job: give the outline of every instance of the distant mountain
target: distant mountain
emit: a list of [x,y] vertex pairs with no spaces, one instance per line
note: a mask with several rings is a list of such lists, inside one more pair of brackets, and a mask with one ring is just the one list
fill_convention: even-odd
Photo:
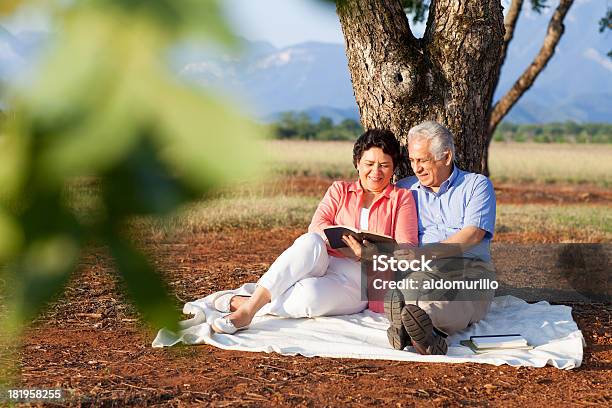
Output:
[[[345,118],[358,119],[344,48],[341,44],[305,43],[278,49],[265,42],[246,43],[247,53],[232,59],[186,53],[182,55],[184,63],[180,72],[183,77],[201,84],[221,88],[241,97],[249,104],[256,107],[256,114],[265,121],[275,120],[282,111],[305,111],[315,122],[322,116],[327,116],[338,122]],[[519,123],[541,123],[570,120],[581,122],[612,122],[612,61],[605,55],[609,49],[609,36],[598,32],[598,21],[606,10],[595,0],[577,0],[566,19],[566,32],[559,44],[555,55],[531,88],[508,115],[506,120]],[[540,16],[528,9],[528,5],[520,19],[513,42],[510,47],[496,95],[497,99],[510,88],[540,49],[547,27],[548,19],[554,8],[549,6]]]
[[[279,49],[266,42],[244,42],[244,51],[238,55],[190,46],[176,47],[169,56],[171,67],[184,79],[234,96],[236,100],[253,110],[255,115],[265,121],[275,120],[282,111],[304,111],[314,120],[327,116],[338,122],[345,118],[359,119],[343,45],[309,42]],[[601,0],[576,0],[566,19],[566,30],[554,56],[531,88],[507,116],[506,120],[521,123],[541,123],[570,120],[581,122],[612,122],[612,60],[605,55],[610,49],[610,34],[598,33],[598,21],[605,14],[606,6]],[[526,9],[520,18],[514,39],[508,51],[496,97],[501,97],[531,62],[541,46],[550,14],[554,9],[551,4],[540,17],[530,10],[526,1]],[[0,27],[0,82],[8,80],[27,68],[31,56],[44,40],[42,33],[21,33],[14,35]]]
[[355,105],[345,54],[342,46],[337,44],[309,43],[278,49],[267,43],[258,42],[254,44],[247,43],[247,52],[241,57],[216,56],[198,50],[191,54],[185,50],[178,52],[178,58],[186,62],[179,71],[182,77],[206,86],[220,87],[235,94],[245,94],[248,102],[255,107],[257,115],[264,118],[283,111],[304,110],[323,105],[327,108],[352,109]]
[[[557,121],[573,120],[579,122],[612,122],[612,60],[605,55],[611,48],[610,33],[598,33],[598,20],[604,15],[606,8],[605,2],[593,0],[577,0],[566,17],[565,32],[551,60],[544,70],[506,118],[512,122],[542,123]],[[506,63],[502,69],[501,79],[496,94],[497,99],[507,91],[540,49],[547,27],[546,21],[554,10],[554,6],[544,10],[543,16],[537,16],[534,12],[525,10],[518,23],[515,37],[509,48]]]

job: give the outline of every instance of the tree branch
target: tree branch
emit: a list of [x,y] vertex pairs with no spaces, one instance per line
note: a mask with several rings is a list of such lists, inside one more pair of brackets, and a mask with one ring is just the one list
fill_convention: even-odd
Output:
[[[382,40],[394,42],[392,45],[406,43],[414,43],[416,39],[412,32],[406,15],[403,10],[402,2],[399,0],[386,1],[388,0],[376,0],[372,1],[358,0],[343,0],[341,1],[336,1],[336,10],[342,24],[344,18],[350,18],[356,15],[366,15],[371,16],[371,24],[386,27],[396,27],[396,30],[386,30],[385,33],[391,34]],[[346,32],[349,27],[341,26],[346,38]],[[350,27],[354,31],[359,31],[360,27]]]
[[524,0],[512,0],[508,13],[504,20],[504,26],[505,30],[504,41],[502,48],[501,57],[501,65],[503,65],[505,61],[507,49],[509,44],[513,38],[515,29],[523,6]]
[[499,123],[527,90],[532,86],[535,80],[547,64],[553,55],[557,45],[564,32],[564,28],[563,21],[574,0],[560,0],[558,5],[550,20],[545,38],[542,46],[538,54],[530,65],[517,80],[507,94],[502,97],[493,107],[489,123],[489,138],[491,138],[494,131]]

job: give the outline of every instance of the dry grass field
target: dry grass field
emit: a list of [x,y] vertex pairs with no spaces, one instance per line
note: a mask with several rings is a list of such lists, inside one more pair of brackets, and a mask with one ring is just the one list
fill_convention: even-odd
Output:
[[[492,145],[490,155],[491,178],[495,182],[520,182],[589,184],[605,187],[612,187],[612,145],[512,143],[497,142]],[[272,141],[268,141],[265,148],[269,154],[268,162],[271,169],[277,174],[331,177],[352,177],[355,171],[351,163],[352,151],[352,142]]]
[[[498,191],[498,210],[497,229],[501,236],[515,237],[522,234],[548,236],[545,242],[608,242],[612,240],[611,186],[612,182],[612,147],[605,145],[586,145],[495,143],[491,155],[492,180]],[[232,186],[215,194],[212,200],[193,203],[178,213],[164,219],[146,223],[154,235],[166,237],[178,234],[216,231],[227,227],[260,228],[293,227],[305,229],[319,201],[334,178],[353,179],[356,173],[351,163],[352,143],[344,142],[268,141],[264,146],[267,153],[265,176],[259,179]],[[543,199],[533,192],[544,192],[547,198]],[[593,202],[593,194],[604,197]]]

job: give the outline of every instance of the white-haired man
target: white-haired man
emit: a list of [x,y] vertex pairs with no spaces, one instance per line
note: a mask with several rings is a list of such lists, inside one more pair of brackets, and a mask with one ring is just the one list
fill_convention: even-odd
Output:
[[[496,205],[494,189],[489,179],[482,175],[461,170],[454,164],[455,152],[452,134],[447,128],[435,122],[428,121],[411,128],[408,135],[408,150],[410,163],[415,175],[401,180],[396,185],[412,190],[417,203],[419,242],[421,246],[434,243],[459,244],[460,251],[438,260],[441,267],[428,276],[443,280],[449,268],[466,276],[474,274],[494,279],[494,270],[492,266],[489,245],[494,232]],[[490,290],[470,292],[459,301],[448,297],[428,298],[419,290],[396,291],[388,293],[385,304],[385,312],[391,324],[387,335],[393,347],[402,349],[410,342],[420,354],[447,354],[446,335],[454,333],[481,319],[487,314],[494,292]],[[453,251],[453,245],[448,245],[446,250]]]

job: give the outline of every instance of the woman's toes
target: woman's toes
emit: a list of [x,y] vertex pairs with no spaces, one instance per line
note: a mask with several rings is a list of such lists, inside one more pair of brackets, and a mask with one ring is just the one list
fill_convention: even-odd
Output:
[[232,322],[236,328],[238,328],[246,326],[251,323],[252,317],[246,313],[242,313],[239,311],[231,314],[228,317]]

